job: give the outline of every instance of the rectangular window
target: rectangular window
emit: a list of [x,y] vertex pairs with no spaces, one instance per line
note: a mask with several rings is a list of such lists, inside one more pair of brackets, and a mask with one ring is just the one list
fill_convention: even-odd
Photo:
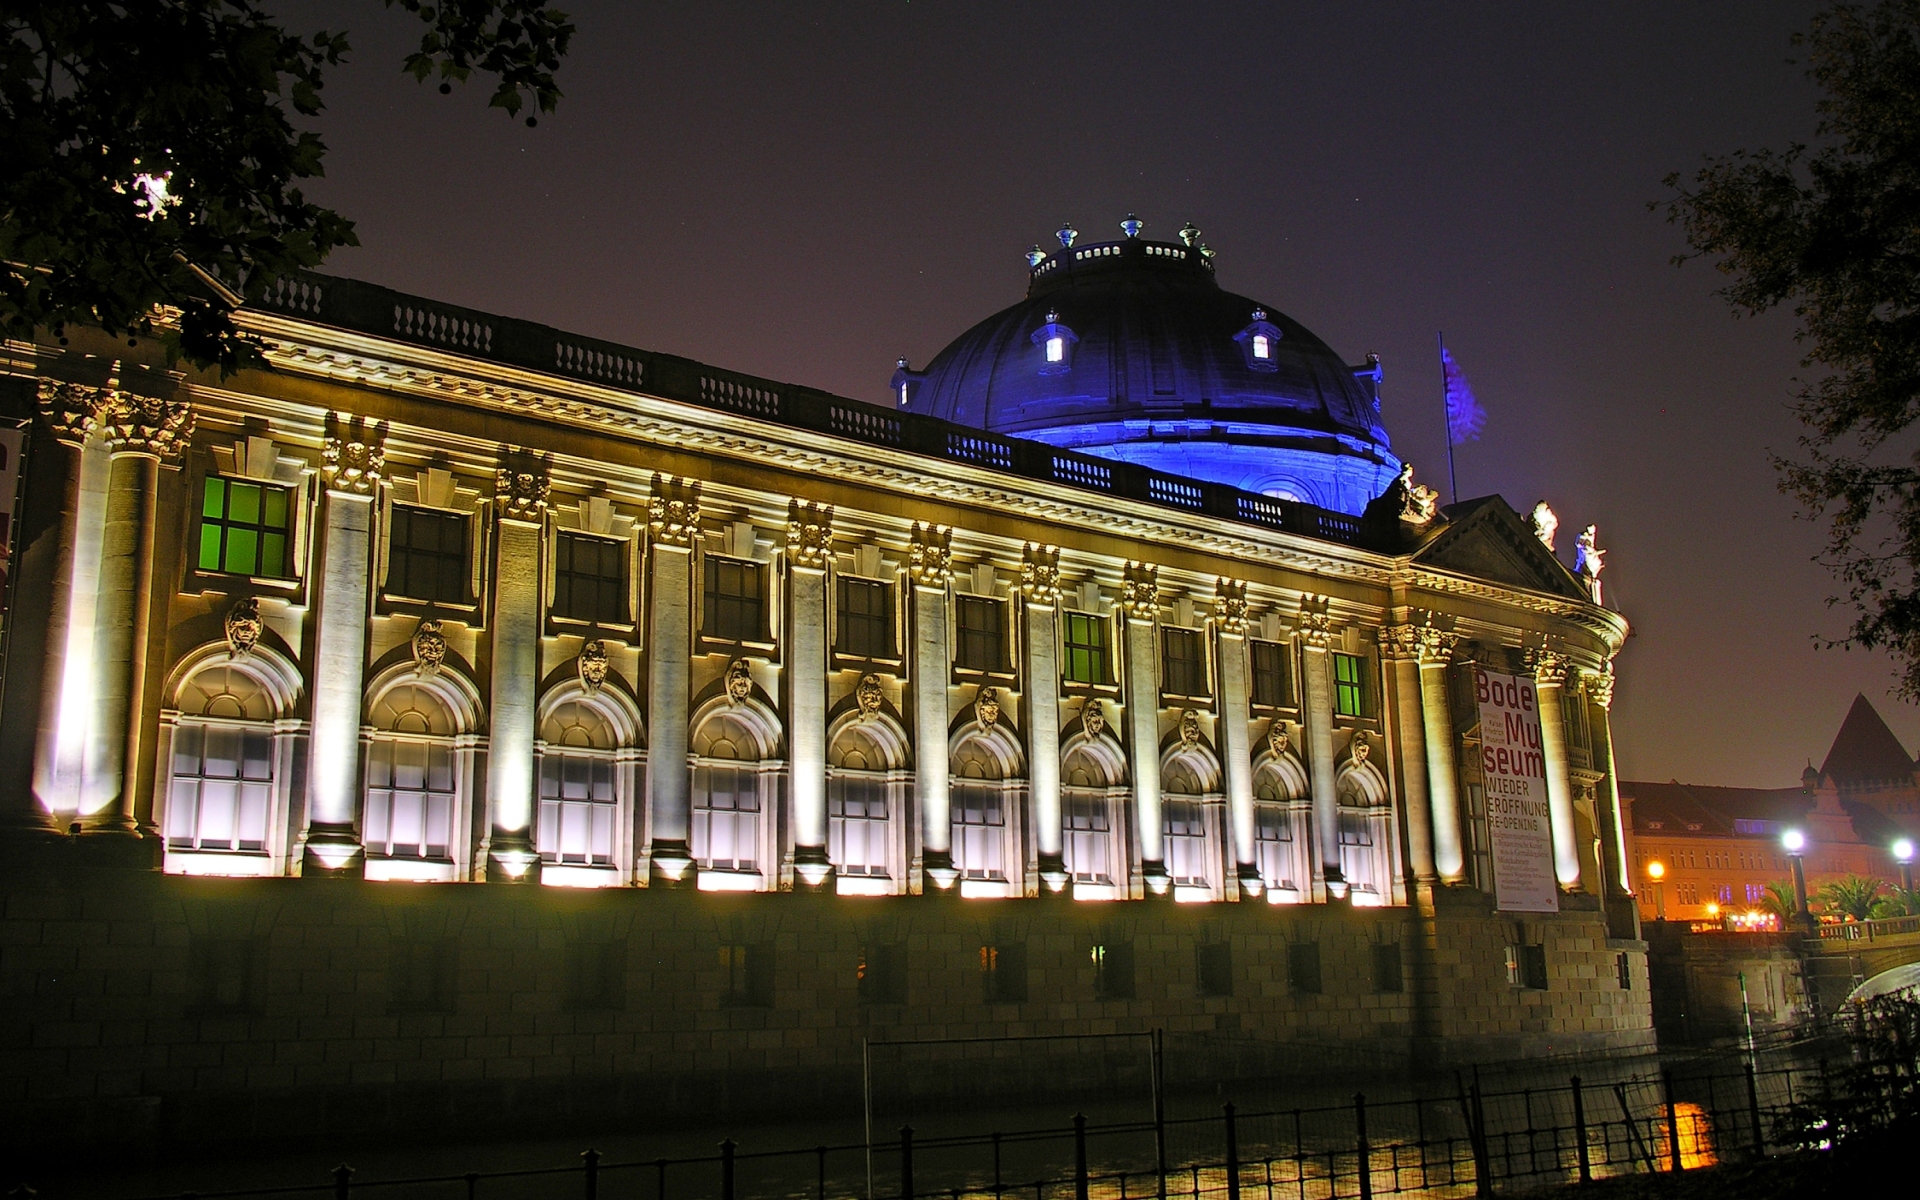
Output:
[[270,578],[291,577],[291,490],[283,487],[208,476],[204,485],[198,564],[200,570]]
[[865,947],[861,953],[857,969],[857,986],[859,1001],[863,1004],[904,1004],[907,999],[907,947],[903,944],[878,944]]
[[1251,701],[1257,707],[1281,708],[1293,706],[1292,673],[1290,669],[1290,648],[1287,644],[1255,640],[1250,643],[1251,657]]
[[765,612],[764,568],[760,563],[706,555],[705,574],[703,635],[709,638],[740,642],[766,642],[768,628]]
[[960,669],[985,673],[1005,673],[1009,670],[1005,619],[1006,605],[1003,601],[984,597],[960,596],[956,598],[957,633],[956,664]]
[[564,996],[567,1007],[573,1010],[605,1011],[623,1009],[625,1005],[626,959],[624,942],[582,942],[567,945]]
[[1255,807],[1255,854],[1262,881],[1266,887],[1291,889],[1295,886],[1290,877],[1293,835],[1290,814],[1278,804],[1257,803]]
[[837,635],[834,649],[837,653],[854,657],[889,659],[894,656],[893,617],[890,585],[875,581],[842,577],[837,579]]
[[1204,996],[1221,997],[1233,995],[1233,976],[1230,944],[1225,942],[1201,944],[1197,949],[1197,976],[1200,994]]
[[622,625],[628,623],[627,542],[579,534],[561,532],[555,542],[555,569],[552,611],[556,617],[603,624]]
[[722,1003],[730,1007],[772,1007],[774,993],[773,946],[765,944],[733,945],[719,946],[719,965],[722,977]]
[[272,785],[271,733],[265,729],[181,722],[173,738],[173,763],[167,815],[168,845],[175,850],[264,852],[270,816]]
[[988,1003],[1021,1003],[1028,999],[1026,946],[1022,943],[986,945],[979,948],[984,1000]]
[[1093,945],[1091,954],[1095,973],[1095,995],[1102,999],[1131,999],[1135,997],[1135,958],[1132,942]]
[[1162,633],[1162,691],[1170,695],[1189,698],[1208,698],[1211,694],[1202,636],[1198,631],[1178,628],[1163,628]]
[[457,943],[448,939],[397,938],[389,942],[388,963],[389,1009],[394,1012],[447,1012],[453,1010]]
[[1370,715],[1370,701],[1364,681],[1364,659],[1359,656],[1335,652],[1332,656],[1334,671],[1335,695],[1335,711],[1338,716],[1365,717]]
[[1506,949],[1506,961],[1509,984],[1531,990],[1546,990],[1548,986],[1544,946],[1538,945],[1509,945]]
[[1373,988],[1376,993],[1399,993],[1404,991],[1401,952],[1398,943],[1376,943],[1372,947]]
[[1096,685],[1110,685],[1112,681],[1108,657],[1108,623],[1106,618],[1091,614],[1069,611],[1064,614],[1063,676],[1067,682]]
[[1101,884],[1112,883],[1109,851],[1111,826],[1106,800],[1069,790],[1064,798],[1063,815],[1066,866],[1074,881]]
[[1163,833],[1165,841],[1165,867],[1174,884],[1186,886],[1208,886],[1207,867],[1209,859],[1205,815],[1199,802],[1167,798],[1163,803]]
[[453,750],[446,742],[378,738],[368,750],[364,845],[369,855],[448,860],[452,834],[452,815],[456,794]]
[[1618,987],[1624,990],[1630,990],[1632,986],[1632,977],[1629,957],[1626,953],[1622,952],[1616,955],[1616,974]]
[[1319,943],[1315,942],[1295,942],[1288,946],[1287,968],[1289,990],[1304,994],[1318,994],[1322,992],[1321,960]]
[[885,781],[875,777],[848,775],[836,772],[828,779],[829,858],[840,875],[887,878],[887,847],[888,807]]
[[756,772],[740,768],[703,766],[694,768],[692,806],[693,855],[703,870],[749,872],[757,870],[760,802]]
[[191,942],[191,955],[197,977],[197,1013],[204,1015],[239,1015],[257,1011],[262,992],[261,947],[252,939],[195,938]]
[[544,862],[573,865],[607,865],[612,862],[614,821],[617,809],[613,760],[601,754],[548,748],[540,756],[537,837],[537,849]]
[[955,867],[966,880],[1004,880],[1005,811],[999,787],[993,785],[961,782],[954,787],[951,800],[952,826],[951,842]]
[[465,604],[470,598],[468,562],[468,522],[465,516],[395,504],[391,512],[386,592],[392,595],[432,603]]

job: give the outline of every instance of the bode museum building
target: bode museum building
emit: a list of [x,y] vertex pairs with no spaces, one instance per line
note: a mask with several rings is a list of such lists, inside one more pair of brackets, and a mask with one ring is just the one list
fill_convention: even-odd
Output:
[[[1569,568],[1544,505],[1528,520],[1495,495],[1442,506],[1389,448],[1377,359],[1355,365],[1273,307],[1222,289],[1196,229],[1162,243],[1129,218],[1119,239],[1030,253],[1027,294],[915,369],[902,360],[881,406],[316,274],[284,281],[238,319],[264,343],[267,366],[230,375],[167,369],[157,350],[85,332],[9,344],[0,400],[13,478],[0,798],[7,828],[6,1103],[18,1129],[158,1105],[170,1130],[324,1093],[342,1122],[364,1096],[492,1088],[506,1110],[644,1077],[686,1105],[768,1079],[787,1097],[857,1081],[863,1041],[1149,1031],[1453,1060],[1649,1046],[1649,997],[1607,730],[1625,619],[1600,603],[1597,552]],[[1525,714],[1482,737],[1490,678]],[[1531,783],[1488,788],[1510,742]],[[1536,841],[1500,839],[1537,815]],[[1524,819],[1498,815],[1531,786]]]

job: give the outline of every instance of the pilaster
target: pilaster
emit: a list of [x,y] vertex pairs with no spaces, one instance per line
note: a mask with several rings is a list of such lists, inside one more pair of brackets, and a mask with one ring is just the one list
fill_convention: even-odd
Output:
[[1256,832],[1249,736],[1250,708],[1247,650],[1248,611],[1247,588],[1245,582],[1219,578],[1213,619],[1218,637],[1220,749],[1223,768],[1230,849],[1240,896],[1257,899],[1264,890],[1258,867],[1255,846]]
[[1574,814],[1574,804],[1562,700],[1570,665],[1566,654],[1546,649],[1535,649],[1528,652],[1528,664],[1534,673],[1537,699],[1539,705],[1556,878],[1562,890],[1577,890],[1581,884],[1581,868]]
[[1150,896],[1169,895],[1169,877],[1166,870],[1160,779],[1158,660],[1155,643],[1155,627],[1159,606],[1157,566],[1129,561],[1125,569],[1121,601],[1125,630],[1125,701],[1129,735],[1128,742],[1143,884]]
[[787,547],[789,628],[786,656],[789,690],[790,797],[793,826],[795,872],[803,886],[818,888],[829,884],[834,871],[827,850],[826,772],[827,570],[831,554],[833,508],[794,500],[790,502]]
[[1022,687],[1026,704],[1030,795],[1039,870],[1044,887],[1056,893],[1065,889],[1068,878],[1064,863],[1059,743],[1060,718],[1057,605],[1061,594],[1057,547],[1027,544],[1023,550],[1020,587],[1024,621]]
[[1394,691],[1390,734],[1398,745],[1395,757],[1401,769],[1401,801],[1405,817],[1410,859],[1416,883],[1429,888],[1436,878],[1433,843],[1427,757],[1425,752],[1419,655],[1420,645],[1419,629],[1411,624],[1382,627],[1379,632],[1379,645]]
[[303,835],[302,874],[358,874],[365,858],[356,825],[360,785],[361,719],[370,588],[372,515],[384,477],[385,426],[335,417],[322,454],[325,485],[319,578],[315,581],[316,634],[307,805],[308,823]]
[[1339,859],[1338,810],[1332,739],[1333,698],[1330,657],[1333,633],[1329,599],[1324,596],[1307,596],[1302,599],[1299,620],[1305,679],[1304,721],[1308,741],[1313,821],[1316,846],[1316,899],[1343,899],[1348,891]]
[[700,519],[700,486],[698,481],[654,475],[648,515],[652,576],[649,592],[648,705],[651,744],[647,772],[650,882],[669,886],[694,883],[695,871],[690,851],[690,789],[689,748],[692,578],[691,565]]
[[541,871],[533,829],[535,817],[534,750],[538,696],[542,526],[547,508],[551,477],[546,462],[518,454],[515,461],[498,469],[496,476],[496,553],[491,638],[487,800],[489,823],[486,876],[492,882],[537,882]]
[[947,752],[949,651],[948,594],[952,573],[950,527],[916,524],[912,528],[908,567],[913,596],[912,642],[909,669],[912,685],[915,750],[915,789],[919,807],[923,888],[950,889],[956,878],[951,852],[950,769]]
[[1427,788],[1429,793],[1434,870],[1442,883],[1455,884],[1466,881],[1465,861],[1459,805],[1455,748],[1448,675],[1458,635],[1434,626],[1430,621],[1415,627],[1416,633]]

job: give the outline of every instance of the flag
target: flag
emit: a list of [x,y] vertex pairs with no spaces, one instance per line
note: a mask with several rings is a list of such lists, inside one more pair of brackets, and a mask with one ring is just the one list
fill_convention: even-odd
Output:
[[1478,439],[1486,420],[1486,413],[1476,399],[1464,374],[1443,344],[1441,350],[1445,390],[1446,412],[1451,444],[1456,445]]

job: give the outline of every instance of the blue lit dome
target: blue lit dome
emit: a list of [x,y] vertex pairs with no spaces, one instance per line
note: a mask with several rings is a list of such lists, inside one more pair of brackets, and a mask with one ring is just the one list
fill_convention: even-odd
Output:
[[[901,365],[892,387],[908,408],[954,422],[1355,514],[1390,484],[1400,466],[1379,419],[1379,364],[1350,366],[1320,339],[1270,306],[1223,290],[1216,281],[1211,253],[1189,225],[1178,244],[1128,237],[1116,242],[1070,245],[1048,255],[1033,251],[1027,298],[974,326],[937,355],[922,372]],[[1060,241],[1069,243],[1074,231],[1063,226]]]

